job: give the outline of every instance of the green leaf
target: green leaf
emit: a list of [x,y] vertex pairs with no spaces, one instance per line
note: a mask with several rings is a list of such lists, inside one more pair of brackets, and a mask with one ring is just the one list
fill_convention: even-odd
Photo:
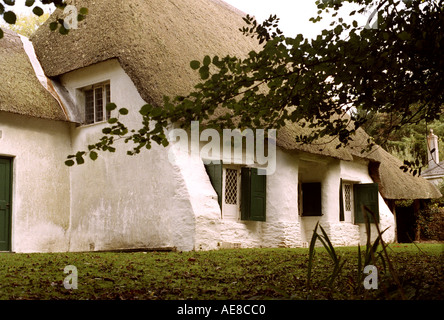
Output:
[[207,57],[206,55],[203,61],[204,66],[209,66],[211,64],[211,60],[210,56],[207,55]]
[[86,18],[85,15],[83,15],[79,14],[77,17],[77,21],[79,21],[79,22],[84,20]]
[[129,110],[125,108],[121,108],[119,111],[120,114],[123,115],[127,115],[129,112]]
[[147,104],[143,106],[142,107],[139,112],[141,115],[145,116],[149,113],[151,112],[152,108],[153,107],[149,104]]
[[17,18],[14,12],[10,11],[8,11],[3,14],[3,19],[9,24],[15,24],[17,19]]
[[50,23],[49,27],[51,31],[55,31],[58,27],[58,22],[53,22],[51,23]]
[[194,61],[191,61],[190,65],[193,70],[195,70],[199,69],[201,64],[200,63],[200,62],[196,60],[192,60]]
[[62,23],[59,29],[59,33],[63,35],[67,35],[69,32],[69,30],[65,28],[63,24]]
[[209,68],[208,66],[204,66],[199,69],[199,72],[202,80],[207,80],[209,77],[210,76],[209,72]]
[[15,5],[15,0],[4,0],[3,2],[7,5],[11,6]]
[[114,103],[108,103],[106,106],[106,110],[108,111],[112,111],[116,109],[117,107],[118,106]]
[[88,8],[82,7],[79,11],[80,14],[83,15],[87,15],[89,12]]
[[110,118],[108,121],[109,124],[114,124],[118,122],[118,119],[116,118]]
[[83,158],[83,154],[77,154],[76,157],[76,161],[78,165],[84,164],[85,162],[85,160]]
[[30,7],[34,5],[35,1],[36,0],[26,0],[25,2],[25,6]]
[[38,6],[34,7],[32,11],[33,11],[34,14],[38,16],[42,16],[44,13],[43,9]]
[[66,162],[65,160],[65,165],[69,167],[71,167],[75,165],[75,162],[72,160],[67,160]]
[[96,160],[98,159],[98,155],[97,152],[93,151],[92,152],[91,150],[90,155],[91,160],[95,161]]
[[0,28],[0,39],[2,39],[4,34],[3,30]]

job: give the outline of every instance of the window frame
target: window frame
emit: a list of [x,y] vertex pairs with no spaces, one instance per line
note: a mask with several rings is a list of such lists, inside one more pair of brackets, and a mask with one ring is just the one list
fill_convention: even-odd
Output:
[[[347,180],[343,180],[342,182],[341,180],[341,191],[342,198],[339,200],[342,201],[343,215],[344,220],[340,220],[340,222],[349,223],[354,223],[354,216],[355,212],[354,205],[354,186],[355,184],[359,184],[359,182],[351,181]],[[349,186],[349,203],[347,207],[347,205],[346,196],[347,198],[346,186]],[[348,206],[350,210],[346,210]]]
[[[266,221],[266,193],[267,183],[265,175],[258,175],[258,168],[239,165],[225,165],[221,163],[215,164],[212,163],[204,165],[210,180],[211,184],[215,190],[218,197],[218,201],[221,211],[221,219],[240,221]],[[238,201],[237,206],[236,216],[228,216],[224,213],[224,209],[226,181],[226,169],[233,169],[237,170],[237,197]],[[252,202],[254,197],[262,199],[262,206],[258,207],[263,210],[259,213],[253,210],[257,208],[256,203]],[[261,181],[263,190],[258,190],[251,185],[255,182]]]
[[[323,216],[322,205],[322,182],[301,182],[298,187],[299,202],[298,204],[300,212],[300,217],[319,217]],[[317,205],[313,206],[306,205],[306,203],[309,203],[312,198],[308,199],[305,197],[311,197],[314,196],[316,200],[312,201]],[[312,195],[311,191],[316,191],[316,194]],[[312,190],[306,190],[310,188]]]
[[[108,121],[111,117],[111,112],[106,109],[106,107],[111,101],[111,86],[110,81],[106,81],[98,83],[81,88],[80,90],[83,96],[83,117],[84,125],[91,125],[101,123]],[[98,91],[100,89],[100,97]],[[101,106],[98,106],[100,102]]]
[[[241,166],[222,165],[222,178],[221,211],[222,219],[233,220],[239,220],[241,217],[241,187],[242,189],[241,180]],[[227,170],[232,170],[236,171],[236,203],[232,204],[226,203],[227,181]],[[227,211],[227,207],[223,207],[227,205],[231,205],[236,206],[236,212],[230,216]]]

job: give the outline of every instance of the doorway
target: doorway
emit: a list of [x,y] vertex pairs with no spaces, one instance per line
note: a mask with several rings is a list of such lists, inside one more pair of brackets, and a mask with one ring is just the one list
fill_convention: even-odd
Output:
[[11,251],[11,201],[12,179],[12,160],[8,158],[0,158],[0,251]]

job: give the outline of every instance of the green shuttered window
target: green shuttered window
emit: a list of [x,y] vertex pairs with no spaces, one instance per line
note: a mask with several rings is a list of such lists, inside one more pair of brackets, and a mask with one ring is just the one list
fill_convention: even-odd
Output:
[[[252,221],[266,221],[266,175],[258,175],[258,169],[243,167],[241,170],[241,175],[240,200],[241,198],[240,209],[241,213],[240,216],[241,220]],[[218,196],[218,201],[222,211],[224,207],[222,202],[223,196],[223,177],[224,177],[222,164],[209,164],[205,166],[212,185]],[[224,197],[228,197],[226,193]],[[230,175],[226,175],[228,178]]]

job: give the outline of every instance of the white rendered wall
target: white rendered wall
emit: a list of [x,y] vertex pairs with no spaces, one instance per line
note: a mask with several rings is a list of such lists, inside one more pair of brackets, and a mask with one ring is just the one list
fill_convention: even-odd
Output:
[[13,158],[12,205],[12,252],[52,252],[68,250],[69,206],[70,201],[69,184],[69,169],[64,165],[65,157],[70,151],[69,124],[65,122],[45,120],[8,113],[0,112],[0,129],[2,133],[0,140],[0,156]]
[[[194,250],[194,217],[185,183],[179,171],[168,161],[168,149],[156,145],[150,150],[143,150],[138,156],[130,157],[126,153],[131,146],[119,141],[116,146],[118,151],[113,154],[101,153],[97,162],[87,160],[85,165],[71,167],[71,208],[70,251],[121,249],[138,247],[147,248],[175,247],[180,250]],[[78,96],[78,89],[86,86],[105,81],[111,81],[111,101],[117,104],[118,108],[127,108],[131,113],[121,120],[131,128],[139,128],[141,117],[138,112],[145,103],[140,96],[133,83],[120,66],[115,59],[63,75],[61,82],[68,90],[72,98]],[[98,142],[102,135],[101,131],[107,124],[101,123],[77,127],[72,131],[73,153],[82,150],[87,150],[87,145]]]

